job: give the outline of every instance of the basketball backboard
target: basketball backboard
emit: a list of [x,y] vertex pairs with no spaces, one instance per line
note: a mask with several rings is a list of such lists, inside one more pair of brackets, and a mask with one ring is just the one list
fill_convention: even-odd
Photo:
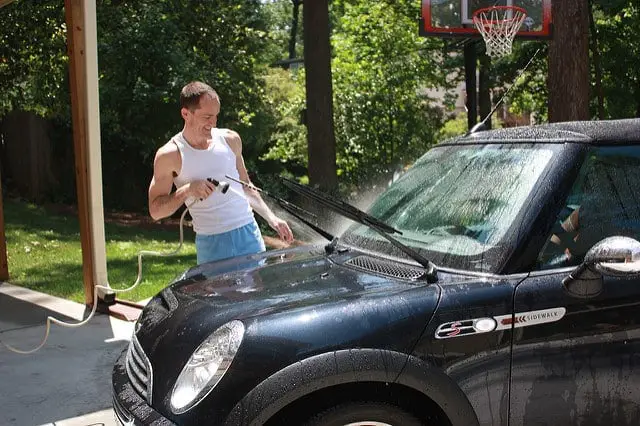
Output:
[[524,9],[527,15],[516,38],[549,38],[551,34],[551,6],[552,0],[422,0],[422,14],[420,26],[420,34],[426,36],[459,36],[463,37],[480,36],[472,21],[472,15],[476,10],[493,6],[515,6]]

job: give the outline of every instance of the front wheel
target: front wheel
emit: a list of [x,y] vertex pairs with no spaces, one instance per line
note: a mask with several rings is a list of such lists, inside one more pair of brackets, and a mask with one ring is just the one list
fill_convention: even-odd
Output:
[[332,407],[313,416],[304,426],[425,426],[422,422],[413,415],[394,405],[376,402],[349,402]]

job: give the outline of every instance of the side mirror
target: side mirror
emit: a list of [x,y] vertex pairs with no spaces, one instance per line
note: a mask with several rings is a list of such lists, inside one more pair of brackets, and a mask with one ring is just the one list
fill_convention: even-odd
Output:
[[599,242],[588,251],[585,257],[585,263],[590,263],[595,265],[596,269],[605,274],[621,276],[640,274],[640,243],[633,238],[617,236],[607,238]]
[[583,298],[595,297],[601,293],[603,288],[603,275],[624,276],[640,274],[640,242],[628,237],[615,236],[607,238],[599,242],[590,249],[585,256],[584,262],[562,281],[566,289],[572,296]]

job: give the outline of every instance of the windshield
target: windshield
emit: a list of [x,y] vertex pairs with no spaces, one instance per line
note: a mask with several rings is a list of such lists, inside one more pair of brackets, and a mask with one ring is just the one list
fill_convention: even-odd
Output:
[[[417,250],[427,258],[439,266],[486,272],[496,272],[510,245],[509,232],[516,223],[518,217],[553,156],[554,145],[525,145],[505,144],[499,145],[444,146],[432,149],[415,163],[413,167],[376,199],[368,211],[373,216],[402,232],[393,236],[403,243]],[[346,243],[374,251],[388,253],[398,257],[403,255],[371,229],[355,223],[342,236]]]

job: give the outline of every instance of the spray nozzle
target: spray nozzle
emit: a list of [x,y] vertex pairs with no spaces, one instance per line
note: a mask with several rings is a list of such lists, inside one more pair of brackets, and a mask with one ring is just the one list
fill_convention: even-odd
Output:
[[216,186],[220,187],[222,194],[226,194],[226,193],[229,189],[229,183],[224,181],[217,181],[216,179],[212,178],[207,178],[208,181],[212,183]]

